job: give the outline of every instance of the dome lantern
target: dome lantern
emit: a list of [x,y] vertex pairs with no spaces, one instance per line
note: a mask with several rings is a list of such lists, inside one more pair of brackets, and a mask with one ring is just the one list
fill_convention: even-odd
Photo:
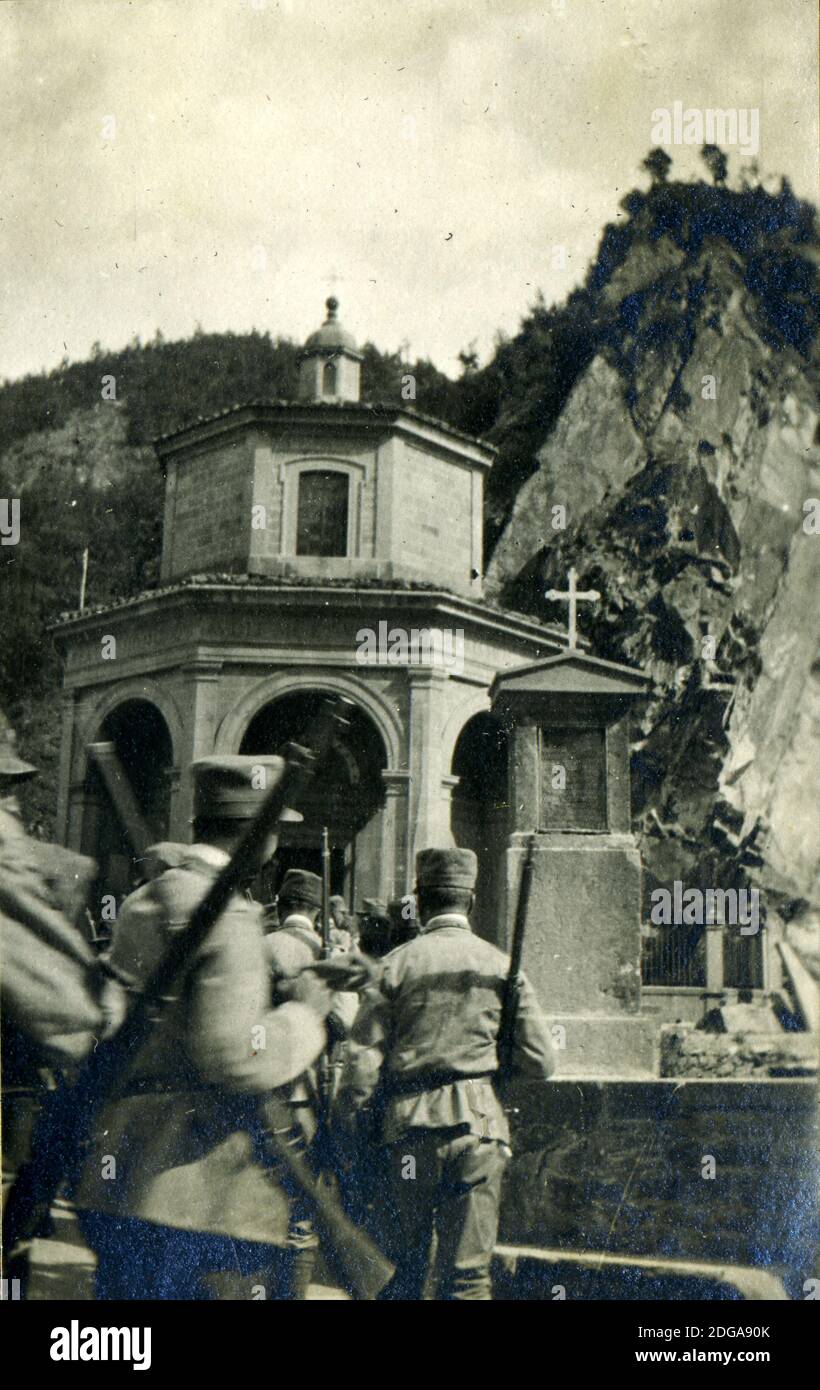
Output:
[[310,401],[358,401],[360,397],[360,367],[362,356],[352,335],[344,329],[338,319],[338,300],[332,296],[326,300],[327,316],[322,326],[308,337],[300,358],[299,399]]

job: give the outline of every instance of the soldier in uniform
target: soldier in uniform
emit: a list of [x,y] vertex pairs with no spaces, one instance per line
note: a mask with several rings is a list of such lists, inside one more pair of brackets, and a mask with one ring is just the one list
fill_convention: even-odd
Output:
[[77,924],[94,871],[93,861],[56,845],[30,838],[25,829],[18,797],[19,787],[38,771],[18,756],[14,731],[0,710],[0,919],[3,947],[2,1000],[5,1037],[4,1071],[7,1084],[25,1052],[37,1067],[46,1062],[59,1068],[79,1062],[102,1031],[105,1019],[98,999],[102,973]]
[[[382,1298],[420,1300],[424,1291],[433,1236],[438,1240],[436,1271],[440,1298],[452,1301],[491,1300],[490,1262],[497,1232],[502,1177],[510,1155],[508,1123],[494,1087],[499,1061],[497,1049],[503,992],[510,961],[500,950],[473,935],[469,921],[477,870],[476,856],[468,849],[428,849],[417,855],[417,897],[421,934],[383,959],[380,984],[365,997],[351,1037],[336,1109],[339,1125],[346,1130],[366,1111],[380,1085],[378,1138],[385,1147],[392,1211],[401,1237],[395,1276]],[[513,1042],[513,1071],[533,1082],[546,1082],[555,1068],[551,1040],[530,984],[522,979]]]
[[[326,1046],[325,1018],[332,1001],[330,989],[309,972],[295,982],[288,1002],[272,1010],[260,906],[236,894],[181,979],[156,1028],[112,1098],[100,1112],[76,1194],[83,1230],[98,1259],[98,1298],[184,1299],[212,1297],[207,1276],[227,1269],[247,1276],[270,1268],[287,1241],[289,1204],[286,1194],[260,1159],[254,1102],[302,1074]],[[170,934],[183,929],[284,767],[281,757],[239,756],[203,758],[192,765],[195,801],[194,842],[181,865],[152,880],[150,891],[118,926],[119,961],[128,963],[131,987],[138,991],[166,949]],[[266,765],[266,788],[257,788],[259,765]],[[263,849],[262,859],[275,851],[275,835]]]
[[[322,953],[322,942],[316,926],[322,903],[322,879],[307,870],[291,869],[285,874],[278,897],[279,928],[264,938],[275,997],[288,997],[293,981],[304,969],[318,961]],[[318,1243],[309,1211],[300,1196],[293,1196],[288,1233],[288,1255],[285,1261],[284,1286],[288,1298],[297,1302],[306,1298],[315,1263]],[[310,1154],[319,1126],[318,1110],[322,1102],[315,1069],[311,1069],[287,1087],[283,1095],[292,1116],[292,1126],[286,1138],[298,1152]],[[336,993],[326,1020],[329,1049],[348,1036],[358,1005],[357,994]]]
[[353,924],[343,895],[332,895],[329,900],[329,905],[331,917],[331,938],[334,946],[339,948],[343,951],[350,951],[354,946]]
[[362,950],[375,959],[381,959],[391,948],[392,928],[386,905],[379,900],[364,899],[360,922],[360,945]]
[[[145,849],[140,866],[144,881],[123,900],[111,929],[110,941],[102,959],[113,979],[127,985],[135,980],[148,978],[142,958],[143,946],[140,935],[140,923],[147,922],[149,932],[154,933],[156,914],[156,896],[152,883],[169,870],[180,868],[190,853],[190,846],[174,842],[159,842]],[[156,963],[156,953],[152,948],[152,960]]]
[[[103,972],[77,924],[94,871],[94,862],[60,847],[27,836],[17,795],[20,787],[38,771],[18,756],[14,731],[0,710],[0,932],[2,955],[0,1002],[2,1006],[3,1154],[4,1177],[10,1179],[26,1158],[37,1117],[53,1088],[55,1075],[72,1071],[103,1033],[107,1022],[101,1000]],[[28,1248],[5,1251],[5,1273],[25,1285],[28,1275]],[[43,1211],[39,1234],[49,1234],[49,1212]]]

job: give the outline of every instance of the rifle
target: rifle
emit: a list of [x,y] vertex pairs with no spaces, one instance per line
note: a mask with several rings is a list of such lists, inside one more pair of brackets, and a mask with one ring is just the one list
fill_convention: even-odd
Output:
[[535,838],[534,833],[530,838],[520,880],[510,958],[510,967],[505,981],[497,1046],[499,1062],[499,1074],[502,1080],[508,1079],[512,1069],[516,1021],[525,929],[534,868]]
[[[35,1125],[28,1159],[21,1166],[3,1211],[3,1250],[13,1256],[14,1248],[35,1237],[50,1209],[62,1183],[78,1162],[82,1141],[100,1108],[114,1092],[118,1081],[145,1042],[181,971],[192,961],[233,894],[254,870],[259,852],[285,807],[301,798],[319,760],[327,753],[343,719],[342,711],[348,700],[325,701],[308,736],[308,747],[289,744],[283,776],[250,823],[228,864],[223,867],[193,914],[185,931],[174,934],[166,951],[119,1030],[85,1058],[72,1085],[61,1085],[48,1096]],[[265,1146],[311,1203],[326,1249],[345,1286],[358,1298],[372,1299],[392,1272],[380,1251],[344,1217],[333,1201],[319,1189],[301,1160],[290,1152],[275,1132],[265,1133]]]
[[100,774],[109,796],[130,840],[135,860],[140,858],[155,839],[143,816],[117,756],[113,742],[97,742],[89,745],[88,750]]
[[[321,932],[322,942],[321,959],[326,960],[330,958],[332,947],[331,940],[330,885],[330,855],[328,826],[323,826],[322,831],[321,849],[322,879]],[[327,1121],[332,1103],[333,1080],[332,1041],[328,1038],[328,1043],[319,1060],[318,1083],[321,1123]]]

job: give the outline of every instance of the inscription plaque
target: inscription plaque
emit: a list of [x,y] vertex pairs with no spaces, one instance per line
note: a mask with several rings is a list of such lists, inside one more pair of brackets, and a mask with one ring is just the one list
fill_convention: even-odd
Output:
[[606,832],[608,828],[606,766],[606,729],[598,727],[542,728],[539,739],[540,763],[540,830],[582,830]]

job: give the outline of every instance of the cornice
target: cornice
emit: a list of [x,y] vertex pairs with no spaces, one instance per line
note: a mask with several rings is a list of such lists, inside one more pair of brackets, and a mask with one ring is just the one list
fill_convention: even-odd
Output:
[[[215,606],[308,609],[334,607],[373,611],[381,604],[383,608],[435,611],[436,615],[452,619],[452,627],[464,621],[473,628],[519,636],[527,642],[541,642],[557,654],[566,648],[563,631],[528,616],[490,607],[485,602],[460,596],[442,589],[315,584],[223,583],[205,580],[200,583],[183,583],[144,593],[116,604],[82,613],[69,614],[50,628],[58,644],[65,645],[68,640],[113,624],[110,620],[139,622],[149,617],[153,622],[159,615],[202,606],[204,601]],[[579,642],[579,650],[588,647],[588,642]]]
[[330,429],[370,434],[391,431],[447,449],[462,461],[488,470],[497,454],[495,447],[432,416],[404,407],[373,402],[322,402],[256,401],[233,406],[217,415],[196,421],[155,439],[154,446],[161,464],[175,455],[197,449],[206,443],[254,428],[290,428],[325,431]]

